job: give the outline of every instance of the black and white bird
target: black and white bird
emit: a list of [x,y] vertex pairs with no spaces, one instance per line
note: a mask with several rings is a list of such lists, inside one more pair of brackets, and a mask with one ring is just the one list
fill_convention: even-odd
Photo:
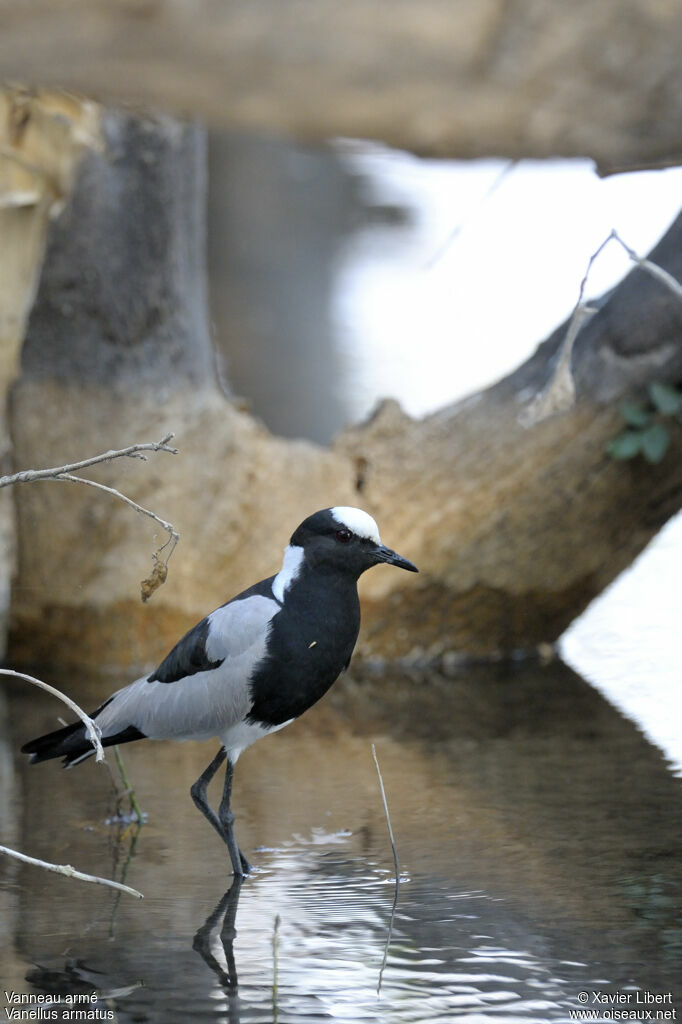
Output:
[[[201,740],[218,737],[221,749],[190,790],[194,802],[226,843],[235,876],[245,875],[251,867],[236,843],[230,802],[234,767],[242,751],[260,738],[293,722],[325,694],[349,663],[360,630],[360,610],[357,582],[362,572],[382,562],[417,573],[416,566],[382,544],[375,520],[360,508],[336,507],[314,513],[296,529],[285,552],[279,573],[252,586],[208,615],[184,636],[150,676],[144,676],[110,696],[91,716],[100,728],[103,747],[143,739]],[[35,763],[63,756],[63,765],[72,766],[95,753],[81,721],[26,743],[22,748]],[[217,815],[207,802],[207,787],[223,761],[227,760],[222,800]]]

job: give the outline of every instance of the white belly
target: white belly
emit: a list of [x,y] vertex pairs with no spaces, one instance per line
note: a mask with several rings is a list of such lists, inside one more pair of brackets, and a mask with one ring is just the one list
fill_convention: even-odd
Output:
[[239,722],[225,730],[218,738],[225,748],[230,761],[235,764],[242,751],[259,739],[283,728],[295,720],[291,719],[278,725],[268,726],[255,723]]

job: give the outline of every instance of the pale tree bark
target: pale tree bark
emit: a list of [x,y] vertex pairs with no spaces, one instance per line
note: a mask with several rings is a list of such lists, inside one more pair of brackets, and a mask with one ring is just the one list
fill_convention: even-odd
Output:
[[[0,289],[0,459],[4,465],[9,457],[8,434],[5,419],[5,401],[8,387],[16,375],[29,312],[36,292],[50,218],[56,215],[70,193],[77,167],[85,151],[99,147],[99,108],[92,102],[63,94],[32,96],[20,88],[6,88],[0,92]],[[0,495],[0,652],[4,651],[9,574],[14,561],[13,512],[9,491]]]
[[4,89],[0,94],[0,232],[3,241],[0,259],[0,394],[4,394],[16,372],[28,314],[35,296],[49,220],[62,207],[70,193],[77,167],[85,151],[99,147],[99,110],[94,103],[61,94],[33,96],[20,89]]
[[[682,493],[679,430],[672,429],[672,447],[663,463],[616,462],[605,453],[606,442],[621,428],[615,402],[652,379],[674,382],[682,378],[682,311],[676,294],[637,268],[578,332],[572,353],[577,402],[569,411],[526,427],[522,413],[550,379],[568,326],[560,327],[524,366],[492,389],[417,422],[388,401],[370,422],[344,433],[330,449],[274,437],[249,415],[225,399],[215,382],[206,310],[203,256],[204,139],[200,130],[165,117],[145,118],[111,112],[103,120],[105,151],[86,157],[71,201],[53,229],[11,403],[15,469],[59,465],[139,438],[174,433],[179,455],[164,465],[97,467],[98,477],[173,522],[183,539],[173,558],[169,580],[146,606],[137,599],[137,582],[147,570],[153,535],[124,508],[85,488],[63,488],[47,482],[14,489],[17,505],[19,569],[12,601],[12,656],[17,660],[55,659],[80,665],[148,664],[161,656],[184,628],[253,581],[277,570],[288,536],[305,514],[335,504],[360,504],[378,518],[385,540],[419,564],[419,578],[376,568],[363,579],[364,625],[360,649],[365,655],[436,655],[450,650],[491,654],[551,642],[639,551],[678,507]],[[682,278],[679,220],[651,256],[657,264]]]
[[510,157],[591,156],[605,169],[666,162],[680,158],[679,125],[682,121],[682,20],[677,0],[573,0],[569,3],[541,0],[397,0],[389,8],[368,0],[230,0],[229,4],[206,0],[38,0],[28,4],[0,0],[0,66],[5,79],[72,89],[108,102],[130,101],[198,116],[214,125],[318,141],[337,135],[372,138],[421,153],[468,158],[496,154]]

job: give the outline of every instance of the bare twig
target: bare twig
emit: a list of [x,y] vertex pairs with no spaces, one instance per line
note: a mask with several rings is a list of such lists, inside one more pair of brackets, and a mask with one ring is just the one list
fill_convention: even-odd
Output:
[[276,914],[274,922],[272,942],[273,954],[273,973],[272,994],[273,1016],[273,1024],[277,1024],[278,1020],[278,964],[279,942],[279,930],[281,922],[280,914]]
[[534,426],[556,413],[567,411],[573,406],[575,399],[575,387],[571,369],[572,352],[576,338],[585,321],[597,311],[585,302],[584,295],[588,279],[595,261],[610,242],[615,241],[622,247],[631,260],[670,290],[678,299],[682,300],[682,286],[670,273],[651,261],[641,256],[623,241],[614,228],[590,257],[580,286],[578,299],[569,323],[565,338],[560,351],[556,368],[546,388],[535,396],[519,417],[519,422],[526,428]]
[[43,869],[81,880],[113,888],[141,899],[143,898],[143,894],[136,890],[120,883],[81,872],[75,869],[70,865],[58,865],[25,855],[0,845],[0,852],[25,863],[39,867]]
[[[21,679],[35,685],[56,697],[68,706],[83,722],[95,750],[95,757],[98,762],[104,761],[104,752],[101,741],[101,733],[98,725],[72,700],[60,691],[43,681],[25,673],[0,667],[0,674],[11,677]],[[80,872],[69,865],[58,865],[34,858],[1,845],[0,852],[23,862],[57,873],[85,881],[108,886],[135,896],[142,899],[143,895],[136,890],[117,882],[105,879]]]
[[[133,825],[130,843],[126,857],[121,870],[119,885],[124,885],[127,875],[128,870],[133,859],[141,828],[141,823],[138,822]],[[109,938],[113,940],[115,933],[115,926],[122,894],[119,890],[113,902],[109,924]],[[123,836],[119,835],[116,841],[113,869],[113,873],[116,874],[118,866],[118,853],[121,847],[122,839],[127,836],[131,828],[129,825]]]
[[682,285],[671,274],[661,267],[648,259],[641,256],[634,250],[625,243],[616,230],[613,230],[609,237],[618,243],[624,250],[627,254],[629,258],[641,268],[667,287],[678,299],[682,300]]
[[465,216],[450,232],[447,238],[430,258],[425,262],[424,270],[430,270],[440,261],[465,227],[471,216],[476,214],[489,200],[502,183],[511,170],[515,168],[517,161],[510,160],[505,163],[473,210],[469,210]]
[[145,819],[145,815],[142,811],[137,800],[134,790],[129,780],[120,751],[118,744],[114,745],[114,753],[120,775],[124,788],[124,793],[128,798],[132,813],[137,824],[142,825]]
[[[77,471],[122,457],[146,459],[145,451],[162,451],[174,455],[178,453],[178,449],[168,446],[174,434],[170,432],[158,442],[135,444],[121,450],[112,450],[90,458],[62,466],[39,470],[25,470],[18,473],[0,478],[0,487],[18,484],[49,480],[83,484],[103,491],[117,498],[138,512],[150,518],[160,525],[168,533],[168,539],[152,554],[153,568],[149,576],[141,582],[141,597],[145,603],[157,588],[164,583],[167,577],[168,562],[179,540],[179,534],[171,523],[164,520],[155,513],[135,502],[117,489],[85,477],[72,475]],[[160,555],[168,548],[164,559]]]
[[396,874],[397,879],[399,875],[399,866],[396,847],[393,834],[381,771],[379,765],[374,744],[372,744],[371,749],[378,776],[383,806],[387,824],[389,836],[393,857]]
[[[116,489],[99,482],[66,473],[62,473],[50,479],[84,484],[101,490],[118,498],[136,511],[154,520],[168,533],[168,540],[153,553],[154,567],[150,576],[141,582],[142,600],[146,601],[153,591],[165,581],[168,562],[179,540],[179,534],[171,523],[167,522],[150,510],[140,505]],[[163,563],[159,556],[168,546],[169,548]]]
[[596,310],[585,303],[584,295],[590,273],[594,263],[612,238],[611,233],[591,255],[580,284],[579,293],[559,355],[557,366],[546,388],[534,397],[528,406],[520,414],[519,421],[523,427],[529,428],[557,413],[566,411],[573,406],[575,398],[575,388],[571,368],[572,353],[575,341],[582,326]]
[[104,752],[101,742],[101,732],[99,726],[72,700],[60,691],[41,680],[21,672],[5,668],[0,668],[0,674],[21,679],[35,685],[56,697],[68,706],[81,720],[84,724],[89,737],[95,750],[95,759],[99,762],[104,761]]
[[374,744],[372,742],[371,749],[378,776],[380,789],[393,857],[395,872],[395,889],[388,932],[381,966],[379,974],[377,989],[377,995],[380,995],[384,971],[386,966],[399,894],[400,876],[398,857],[388,808],[382,776],[379,765]]
[[99,463],[108,462],[121,457],[132,457],[146,459],[141,453],[145,451],[162,451],[172,454],[178,454],[178,450],[169,446],[168,442],[174,438],[173,433],[169,433],[158,442],[135,444],[123,449],[110,451],[78,462],[56,467],[39,470],[25,470],[11,475],[0,477],[0,487],[46,479],[53,479],[68,473],[73,473]]

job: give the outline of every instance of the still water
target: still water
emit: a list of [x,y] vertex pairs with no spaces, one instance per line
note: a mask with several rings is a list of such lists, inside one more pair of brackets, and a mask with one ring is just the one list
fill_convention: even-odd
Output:
[[[144,901],[4,860],[0,864],[0,928],[3,1019],[11,993],[62,998],[57,1019],[72,1019],[66,996],[95,993],[86,1009],[122,1022],[395,1022],[570,1021],[579,1009],[599,1010],[604,1021],[615,1006],[597,1002],[599,993],[619,1009],[682,1012],[682,866],[679,847],[682,782],[641,732],[571,669],[557,662],[467,668],[449,674],[389,669],[350,673],[303,719],[244,753],[236,770],[234,797],[239,843],[259,870],[232,890],[227,858],[218,838],[194,808],[187,790],[214,753],[211,744],[131,744],[121,750],[148,820],[141,829],[106,823],[115,806],[108,769],[90,762],[65,773],[53,762],[30,768],[16,752],[22,741],[54,725],[57,710],[48,698],[14,685],[7,689],[11,728],[0,747],[2,841],[29,854],[125,881],[145,894]],[[371,745],[376,743],[400,865],[400,888],[379,992],[379,983],[395,891],[395,872]],[[112,681],[79,685],[71,678],[68,692],[88,708],[98,703]],[[21,1010],[54,1011],[55,1004],[35,1001]]]

